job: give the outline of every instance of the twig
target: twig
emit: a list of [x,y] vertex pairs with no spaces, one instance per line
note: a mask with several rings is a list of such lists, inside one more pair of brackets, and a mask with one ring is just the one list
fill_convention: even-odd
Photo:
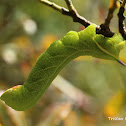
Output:
[[125,9],[126,0],[124,0],[122,4],[121,2],[121,7],[120,7],[118,15],[119,21],[119,31],[122,35],[125,40],[126,40],[126,33],[124,21],[125,19],[124,13]]
[[[72,17],[74,22],[77,22],[85,26],[86,27],[90,25],[91,24],[92,24],[91,22],[87,20],[83,17],[79,15],[77,11],[74,7],[71,0],[65,0],[66,3],[68,7],[68,9],[67,9],[56,4],[47,0],[39,0],[40,2],[48,6],[49,6],[58,11],[64,15],[66,15]],[[97,34],[101,34],[105,36],[106,37],[111,37],[115,34],[109,29],[109,25],[111,20],[113,16],[113,13],[116,8],[116,2],[117,0],[111,0],[111,7],[110,5],[108,16],[106,19],[104,24],[100,25],[100,27],[98,26],[96,26],[96,32]],[[113,4],[112,2],[113,1]]]
[[71,0],[65,0],[66,3],[69,10],[70,11],[76,10],[75,9],[73,5]]
[[58,11],[63,14],[64,12],[66,16],[67,15],[69,14],[69,10],[56,4],[53,2],[51,2],[47,0],[40,0],[40,2],[44,4],[53,8],[53,9]]
[[[80,16],[74,7],[71,1],[72,0],[65,0],[69,9],[69,10],[54,3],[47,0],[39,0],[40,2],[48,6],[49,6],[58,11],[64,15],[66,15],[72,17],[74,22],[77,22],[85,26],[86,27],[90,25],[91,23],[92,25],[92,23],[84,18],[85,17]],[[99,26],[97,26],[97,29],[99,29]]]
[[101,29],[100,29],[99,33],[102,34],[107,37],[111,37],[115,34],[110,30],[109,26],[110,26],[111,19],[113,18],[113,14],[115,10],[117,7],[117,0],[111,0],[110,3],[109,10],[106,20],[105,18],[105,22],[102,24],[100,26]]
[[109,27],[111,19],[113,18],[113,14],[115,10],[117,7],[117,0],[111,0],[110,3],[108,15],[106,19],[105,20],[104,25],[107,29]]

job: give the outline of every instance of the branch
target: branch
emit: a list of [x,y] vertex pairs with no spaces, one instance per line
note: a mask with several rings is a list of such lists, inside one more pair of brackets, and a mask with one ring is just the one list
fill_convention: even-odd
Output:
[[113,14],[115,10],[117,7],[117,0],[111,0],[110,3],[108,15],[106,19],[105,20],[104,24],[103,24],[107,29],[109,27],[111,19],[113,18]]
[[126,33],[124,21],[125,19],[124,13],[125,9],[126,0],[124,0],[122,4],[121,2],[121,7],[120,7],[118,15],[119,21],[119,31],[122,35],[125,40],[126,40]]
[[65,0],[66,3],[69,10],[70,11],[76,10],[75,9],[73,5],[71,0]]
[[[90,25],[91,24],[93,24],[91,22],[87,20],[83,17],[79,15],[77,11],[74,7],[71,1],[72,0],[65,0],[66,3],[68,7],[68,9],[65,8],[58,5],[53,2],[51,2],[47,0],[39,0],[40,2],[46,5],[51,7],[52,8],[56,10],[64,15],[66,15],[72,17],[74,22],[77,22],[85,26],[86,27]],[[99,29],[99,26],[97,26],[97,29]]]
[[59,6],[53,2],[51,2],[47,0],[40,0],[40,2],[48,6],[49,6],[55,10],[56,10],[63,14],[68,15],[69,14],[69,10],[63,7]]
[[[90,25],[91,24],[92,24],[91,22],[87,20],[83,17],[79,15],[77,11],[74,7],[71,0],[65,0],[65,1],[67,5],[68,9],[65,8],[58,5],[53,2],[51,2],[47,0],[38,0],[42,3],[46,5],[51,7],[52,8],[56,10],[64,15],[66,15],[72,17],[74,22],[77,22],[85,26],[86,27]],[[96,26],[96,32],[97,34],[101,34],[105,36],[106,37],[111,37],[115,34],[109,29],[109,25],[111,20],[113,16],[113,13],[116,8],[116,4],[117,0],[111,0],[109,10],[109,12],[104,24],[100,25],[100,27],[98,26]]]
[[115,34],[110,30],[109,26],[110,28],[110,24],[112,17],[113,19],[113,14],[115,10],[117,7],[117,0],[111,0],[110,2],[108,16],[107,14],[107,18],[106,18],[104,23],[100,25],[100,29],[101,27],[100,31],[97,32],[100,34],[102,34],[107,37],[111,37]]

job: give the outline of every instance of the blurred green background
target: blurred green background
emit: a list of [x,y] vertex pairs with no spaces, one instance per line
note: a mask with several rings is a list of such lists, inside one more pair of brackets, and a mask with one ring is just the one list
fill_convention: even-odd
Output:
[[[7,106],[0,100],[0,126],[124,126],[126,123],[125,119],[123,121],[115,120],[110,121],[107,117],[120,117],[125,118],[126,112],[125,90],[126,86],[126,68],[114,61],[107,61],[94,58],[90,57],[80,57],[69,63],[61,72],[59,76],[54,80],[52,85],[49,88],[44,95],[33,108],[23,112],[19,112],[14,110]],[[41,4],[38,0],[0,0],[0,85],[1,93],[5,90],[13,86],[24,83],[31,69],[36,62],[37,58],[41,53],[45,51],[48,46],[55,40],[60,38],[65,35],[68,31],[72,30],[79,31],[83,29],[83,26],[78,23],[74,23],[70,17],[65,16],[54,10],[46,6]],[[99,25],[103,23],[108,11],[109,4],[110,0],[72,0],[75,7],[78,10],[79,14],[83,16],[90,21]],[[118,21],[117,17],[118,9],[114,12],[114,18],[112,19],[111,28],[113,31],[118,32]],[[121,51],[120,57],[123,62],[126,62],[126,49]],[[65,0],[50,0],[62,6],[66,7]]]

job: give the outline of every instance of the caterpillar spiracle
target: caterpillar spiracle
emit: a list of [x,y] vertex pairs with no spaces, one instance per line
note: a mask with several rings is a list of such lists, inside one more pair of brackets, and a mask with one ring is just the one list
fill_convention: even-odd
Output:
[[115,33],[112,37],[105,37],[102,35],[96,34],[96,25],[92,24],[85,29],[79,32],[71,31],[69,32],[63,37],[59,40],[54,41],[45,52],[40,55],[35,65],[31,71],[26,81],[23,85],[19,85],[11,88],[5,91],[0,98],[9,106],[16,110],[21,111],[27,110],[28,109],[35,105],[36,103],[44,93],[55,78],[58,74],[70,61],[79,56],[83,56],[87,55],[103,59],[114,60],[115,60],[123,64],[119,59],[119,53],[121,49],[125,47],[125,42],[123,38],[119,33]]

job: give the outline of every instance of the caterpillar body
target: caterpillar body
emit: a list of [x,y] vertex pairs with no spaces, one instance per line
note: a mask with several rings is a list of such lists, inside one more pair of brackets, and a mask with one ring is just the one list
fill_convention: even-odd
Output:
[[122,48],[124,48],[125,42],[123,38],[119,33],[115,33],[113,37],[109,38],[101,35],[96,34],[96,25],[92,24],[82,31],[78,32],[72,31],[68,32],[64,37],[59,40],[54,41],[46,51],[40,55],[36,63],[36,64],[31,71],[24,85],[20,85],[9,89],[4,92],[1,97],[1,100],[5,101],[6,104],[14,109],[19,111],[23,111],[28,109],[32,107],[34,105],[47,89],[51,83],[65,65],[75,58],[79,56],[82,56],[87,55],[103,59],[114,60],[120,61],[119,60],[119,53]]

